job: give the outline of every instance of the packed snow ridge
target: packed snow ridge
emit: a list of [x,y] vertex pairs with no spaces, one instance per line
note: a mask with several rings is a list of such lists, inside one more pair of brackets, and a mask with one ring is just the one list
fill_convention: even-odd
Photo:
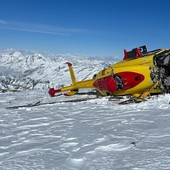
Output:
[[117,58],[111,57],[102,58],[94,57],[87,57],[75,55],[67,54],[58,54],[40,53],[28,51],[19,50],[11,49],[7,49],[5,50],[0,50],[0,91],[13,90],[34,89],[34,88],[38,89],[47,88],[50,84],[54,84],[58,86],[66,84],[70,84],[70,77],[67,65],[65,63],[69,61],[73,64],[76,76],[78,80],[83,80],[91,77],[101,69],[118,60]]

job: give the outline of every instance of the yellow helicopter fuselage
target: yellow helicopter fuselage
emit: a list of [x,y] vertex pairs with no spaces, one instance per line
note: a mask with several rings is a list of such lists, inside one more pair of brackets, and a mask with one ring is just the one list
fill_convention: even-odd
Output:
[[141,55],[141,56],[129,58],[126,56],[123,61],[112,64],[108,67],[103,69],[94,75],[92,79],[80,81],[76,81],[73,69],[72,64],[68,62],[67,63],[69,67],[72,83],[70,86],[63,87],[59,89],[50,88],[49,93],[52,97],[55,93],[59,92],[70,91],[65,95],[73,95],[77,93],[79,89],[88,88],[95,89],[103,96],[107,95],[120,96],[125,95],[129,95],[139,97],[148,96],[149,94],[162,93],[165,85],[165,75],[162,75],[163,66],[159,66],[159,60],[163,55],[163,59],[170,56],[170,50],[162,50],[158,49],[160,50],[155,50]]

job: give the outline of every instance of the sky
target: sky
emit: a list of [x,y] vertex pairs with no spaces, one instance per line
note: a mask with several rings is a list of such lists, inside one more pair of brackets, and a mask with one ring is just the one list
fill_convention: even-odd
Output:
[[158,48],[170,48],[170,24],[169,20],[170,16],[170,0],[141,0],[143,1],[135,0],[0,0],[0,49],[13,48],[25,50],[52,52],[65,54],[67,53],[91,56],[123,56],[123,49],[131,50],[133,48],[143,45],[147,46],[149,51]]

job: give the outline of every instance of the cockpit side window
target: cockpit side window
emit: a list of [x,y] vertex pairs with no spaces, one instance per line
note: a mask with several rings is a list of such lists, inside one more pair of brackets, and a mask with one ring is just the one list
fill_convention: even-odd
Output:
[[155,60],[156,64],[158,67],[162,67],[170,65],[170,50],[168,51],[166,51],[162,53],[155,56]]
[[155,56],[155,64],[156,66],[164,68],[166,73],[167,73],[168,76],[170,76],[170,50],[166,50],[168,51],[165,51]]

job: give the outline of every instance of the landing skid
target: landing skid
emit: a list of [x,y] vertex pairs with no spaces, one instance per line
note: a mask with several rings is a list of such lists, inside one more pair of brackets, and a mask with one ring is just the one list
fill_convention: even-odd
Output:
[[119,102],[120,105],[122,105],[134,103],[140,103],[146,101],[146,99],[142,98],[132,98]]
[[33,107],[45,105],[49,105],[59,103],[68,103],[77,102],[81,102],[91,100],[96,99],[96,97],[94,98],[85,98],[79,99],[65,100],[58,101],[46,102],[41,103],[41,101],[35,102],[36,103],[31,103],[23,105],[19,105],[7,107],[5,108],[9,109],[16,109],[29,107]]
[[[32,103],[20,105],[5,107],[8,109],[12,109],[27,108],[45,105],[50,105],[58,103],[71,103],[87,101],[97,99],[103,98],[100,95],[100,97],[96,95],[94,94],[96,93],[92,93],[90,94],[95,96],[94,97],[90,97],[74,99],[63,100],[59,101],[43,102],[39,101]],[[130,98],[125,100],[124,97],[118,96],[110,96],[108,99],[108,101],[110,101],[114,103],[122,105],[134,103],[139,103],[147,100],[144,99],[138,98]],[[78,93],[80,94],[75,94],[77,95],[81,95],[84,93]],[[85,93],[83,94],[88,94],[86,93]],[[59,94],[58,96],[60,96]]]

